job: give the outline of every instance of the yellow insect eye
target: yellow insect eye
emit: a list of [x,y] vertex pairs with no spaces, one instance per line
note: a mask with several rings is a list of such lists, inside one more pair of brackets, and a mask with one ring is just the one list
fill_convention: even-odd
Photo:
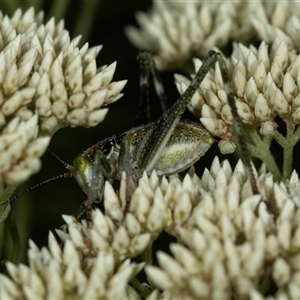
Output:
[[83,172],[85,169],[87,165],[87,161],[86,157],[82,156],[77,156],[74,161],[74,168],[76,171]]

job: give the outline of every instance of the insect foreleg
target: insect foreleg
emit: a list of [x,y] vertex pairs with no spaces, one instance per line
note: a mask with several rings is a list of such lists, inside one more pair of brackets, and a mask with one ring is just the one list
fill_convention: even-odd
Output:
[[90,187],[87,194],[88,196],[86,203],[87,221],[91,220],[91,212],[93,205],[94,202],[99,202],[103,200],[104,188],[105,179],[103,173],[106,172],[112,172],[112,169],[106,157],[101,150],[98,149],[95,154],[93,165],[92,175],[90,185]]
[[133,177],[135,173],[134,169],[135,169],[134,157],[134,153],[131,152],[129,139],[126,134],[123,138],[120,148],[118,162],[118,170],[119,174],[120,174],[125,171],[125,173],[129,176]]
[[111,163],[103,152],[98,148],[92,152],[95,154],[91,155],[90,151],[86,151],[76,157],[74,161],[73,166],[71,171],[74,177],[80,186],[87,195],[87,199],[84,203],[74,214],[76,218],[80,217],[87,210],[87,219],[89,218],[92,207],[94,202],[99,202],[103,200],[104,186],[105,179],[110,179],[114,178],[115,166]]
[[120,148],[118,164],[118,170],[120,174],[124,172],[125,172],[126,180],[126,197],[124,209],[125,214],[128,210],[129,205],[131,197],[133,193],[131,181],[132,180],[136,181],[136,180],[142,176],[141,172],[137,167],[136,163],[134,160],[134,153],[131,152],[129,139],[126,134],[122,141]]
[[[96,168],[96,164],[100,171],[101,170],[101,174],[102,174],[107,178],[112,178],[114,174],[115,170],[114,166],[112,165],[105,155],[101,150],[97,150],[95,155],[94,162],[94,168]],[[96,162],[97,160],[98,162],[98,163]],[[100,172],[98,172],[99,173],[100,175]]]

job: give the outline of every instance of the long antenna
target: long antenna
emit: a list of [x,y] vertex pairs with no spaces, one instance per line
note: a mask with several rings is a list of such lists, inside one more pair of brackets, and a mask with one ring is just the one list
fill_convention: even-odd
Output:
[[0,205],[1,207],[6,205],[10,202],[31,191],[34,189],[46,184],[53,181],[64,178],[68,178],[72,177],[72,175],[69,171],[68,173],[60,174],[46,180],[39,183],[24,190],[14,195],[10,198],[4,202]]
[[46,150],[57,160],[67,169],[70,170],[72,169],[72,165],[71,165],[67,163],[63,160],[56,154],[49,149]]
[[[10,202],[31,191],[41,186],[56,180],[60,179],[73,177],[73,176],[72,172],[68,172],[66,173],[60,174],[53,177],[45,180],[20,192],[14,195],[7,200],[5,202],[1,203],[0,207],[2,207],[6,205]],[[55,153],[48,149],[48,152],[66,168],[66,169],[71,171],[72,169],[72,165],[68,164],[57,155]]]

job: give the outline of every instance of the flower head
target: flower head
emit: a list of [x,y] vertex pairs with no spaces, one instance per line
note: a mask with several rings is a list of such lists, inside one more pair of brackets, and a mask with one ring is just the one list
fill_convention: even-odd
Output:
[[65,242],[63,249],[60,248],[52,233],[49,233],[49,249],[45,248],[39,250],[35,244],[31,241],[28,253],[29,261],[29,266],[22,265],[16,266],[11,263],[7,264],[8,273],[10,277],[0,274],[0,299],[15,299],[19,298],[28,299],[44,299],[48,298],[59,299],[73,298],[84,299],[93,299],[97,298],[116,299],[126,299],[130,296],[137,295],[128,283],[141,269],[143,264],[130,263],[127,259],[121,264],[117,264],[112,253],[100,251],[92,257],[88,257],[81,252],[77,250],[75,245],[69,240]]
[[248,19],[251,23],[253,28],[260,39],[265,41],[267,43],[272,43],[278,36],[281,40],[285,40],[285,41],[289,50],[296,50],[298,54],[300,49],[299,35],[300,15],[300,10],[298,1],[282,2],[274,2],[268,1],[259,4],[259,5],[252,3],[253,7],[252,13],[248,15]]
[[[298,191],[300,180],[295,172],[286,185],[274,183],[271,175],[262,170],[258,178],[260,186],[261,195],[252,195],[244,166],[240,162],[233,171],[226,161],[222,166],[217,159],[213,163],[211,170],[204,173],[202,179],[195,185],[201,194],[201,199],[194,207],[187,223],[177,227],[176,235],[179,243],[170,245],[172,257],[162,252],[157,252],[159,266],[146,266],[146,272],[150,279],[155,285],[172,299],[228,299],[232,297],[234,291],[236,297],[247,297],[251,299],[263,298],[263,294],[269,288],[267,282],[274,281],[278,289],[276,295],[294,298],[299,291],[296,287],[299,283],[298,278],[298,273],[300,269],[299,258],[299,234],[300,230],[299,213],[299,197],[293,197],[294,192]],[[149,299],[159,299],[159,294],[153,293]]]
[[193,57],[203,58],[207,55],[208,51],[214,48],[225,50],[230,40],[241,42],[248,44],[254,41],[264,41],[271,44],[278,37],[286,42],[289,50],[295,49],[298,53],[300,48],[299,39],[299,33],[300,15],[300,9],[297,1],[283,2],[261,1],[233,1],[210,2],[204,1],[179,2],[166,0],[168,1],[154,1],[152,10],[148,13],[138,12],[136,18],[140,28],[129,26],[126,29],[127,36],[134,45],[141,49],[148,49],[154,53],[158,68],[162,70],[180,68],[184,70],[188,70]]
[[62,126],[94,126],[101,122],[108,110],[99,108],[121,98],[120,90],[125,86],[125,81],[111,82],[116,67],[115,63],[97,69],[95,59],[102,46],[97,46],[89,49],[87,44],[80,48],[77,47],[80,37],[71,40],[68,31],[65,30],[63,20],[56,25],[53,17],[44,26],[42,12],[36,16],[32,7],[22,15],[21,10],[17,10],[11,19],[1,16],[0,21],[1,45],[0,62],[1,74],[0,83],[3,87],[1,109],[1,122],[3,126],[8,118],[17,115],[24,119],[28,119],[36,109],[41,125],[41,134],[45,135],[52,134]]
[[[252,46],[248,48],[240,44],[235,44],[231,58],[227,60],[227,64],[232,80],[232,87],[235,98],[239,116],[243,123],[254,127],[259,126],[261,135],[269,138],[274,136],[277,126],[274,118],[279,117],[294,124],[299,124],[300,118],[299,98],[298,73],[300,58],[289,51],[284,40],[276,39],[269,50],[265,42],[261,43],[258,49]],[[235,148],[231,146],[233,119],[224,88],[218,64],[215,70],[211,69],[199,87],[197,92],[190,102],[189,109],[200,121],[212,135],[222,138],[219,144],[222,153],[232,152]],[[190,81],[182,75],[176,75],[175,77],[180,94],[186,89]],[[195,64],[196,71],[201,67],[201,61],[196,59]]]
[[20,183],[27,179],[32,173],[36,173],[40,168],[41,163],[39,158],[44,152],[49,143],[50,137],[38,137],[38,115],[34,114],[26,121],[25,121],[18,117],[13,118],[4,128],[0,137],[0,143],[1,147],[0,152],[0,177],[1,175],[0,182],[4,182],[11,185],[15,185]]
[[93,213],[93,222],[91,227],[85,222],[78,222],[74,217],[64,216],[64,218],[67,224],[68,233],[61,230],[56,231],[62,241],[65,242],[70,239],[77,249],[91,257],[95,256],[100,251],[108,252],[113,254],[117,263],[121,262],[128,257],[135,257],[145,249],[150,242],[150,234],[142,231],[138,222],[134,217],[130,215],[126,216],[126,219],[122,225],[115,223],[113,219],[105,215],[99,210],[95,210]]
[[78,45],[80,37],[71,40],[68,31],[64,29],[64,22],[60,21],[56,25],[53,17],[43,25],[43,12],[35,14],[34,9],[30,8],[23,14],[19,8],[11,18],[0,13],[0,84],[1,88],[0,99],[0,183],[12,185],[23,182],[40,169],[41,163],[39,159],[48,147],[51,135],[60,128],[66,126],[94,126],[101,122],[107,113],[106,105],[117,100],[122,96],[120,92],[127,81],[111,82],[116,67],[116,63],[98,68],[95,60],[102,46],[96,46],[89,49],[88,43],[79,49]]
[[[300,240],[300,203],[299,199],[300,181],[295,171],[286,183],[276,183],[263,166],[257,175],[261,195],[253,195],[245,166],[240,161],[233,170],[226,160],[222,165],[216,157],[210,170],[206,170],[200,179],[191,170],[182,181],[177,177],[158,179],[154,172],[149,178],[145,173],[136,187],[132,186],[133,192],[128,214],[122,211],[126,181],[124,177],[120,192],[114,192],[110,184],[106,183],[104,199],[106,214],[97,210],[93,211],[91,224],[87,225],[86,221],[79,222],[72,217],[64,217],[67,224],[67,231],[57,231],[64,245],[61,250],[51,233],[49,237],[49,249],[43,248],[40,252],[32,242],[29,252],[29,267],[7,264],[9,277],[2,275],[0,282],[1,297],[18,298],[21,294],[26,298],[43,298],[50,295],[57,297],[76,296],[81,299],[99,297],[104,295],[128,297],[128,293],[139,297],[128,285],[128,281],[134,277],[144,264],[129,264],[128,257],[142,256],[146,264],[145,270],[149,279],[163,294],[153,290],[148,299],[159,299],[167,296],[171,299],[212,299],[229,298],[233,295],[252,299],[261,298],[268,289],[268,283],[272,280],[277,288],[276,295],[294,299],[298,292],[300,263],[299,262]],[[149,248],[164,229],[179,242],[170,246],[172,257],[162,252],[157,253],[158,265],[153,265]]]
[[136,16],[139,24],[141,28],[127,27],[126,32],[129,38],[138,48],[150,50],[156,54],[155,58],[158,69],[162,69],[185,68],[193,56],[203,56],[214,47],[221,47],[227,44],[232,28],[231,15],[235,13],[235,4],[230,2],[222,3],[224,2],[215,3],[203,1],[180,2],[170,1],[154,1],[152,10],[148,15],[142,12],[138,12]]

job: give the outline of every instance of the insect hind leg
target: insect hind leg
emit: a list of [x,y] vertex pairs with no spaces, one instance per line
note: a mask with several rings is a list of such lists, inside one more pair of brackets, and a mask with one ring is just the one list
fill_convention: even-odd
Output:
[[152,55],[150,52],[146,52],[146,58],[148,61],[150,69],[152,76],[154,86],[156,93],[159,98],[161,107],[163,114],[168,108],[168,101],[160,75],[156,68],[154,60]]
[[142,51],[138,54],[137,58],[139,62],[140,66],[140,95],[139,99],[138,110],[135,120],[134,126],[150,122],[150,102],[149,98],[150,84],[150,73],[151,73],[154,86],[157,96],[158,96],[161,107],[163,114],[167,110],[168,104],[167,98],[165,92],[160,75],[159,74],[156,69],[152,54],[148,51]]
[[249,174],[250,181],[253,194],[259,194],[259,190],[258,188],[257,181],[254,174],[255,174],[254,169],[251,158],[251,154],[249,150],[243,129],[242,123],[240,118],[238,114],[237,107],[234,98],[233,91],[226,64],[220,53],[214,51],[210,51],[209,54],[211,56],[216,56],[218,63],[220,67],[221,74],[223,79],[224,87],[233,118],[234,122],[233,123],[233,128],[238,137],[238,141],[240,145],[244,161]]

